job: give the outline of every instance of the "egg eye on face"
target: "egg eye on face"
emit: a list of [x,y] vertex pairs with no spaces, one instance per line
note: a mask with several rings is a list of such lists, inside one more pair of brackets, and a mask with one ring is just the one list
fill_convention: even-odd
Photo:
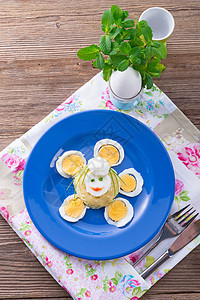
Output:
[[91,182],[95,182],[95,179],[91,179]]

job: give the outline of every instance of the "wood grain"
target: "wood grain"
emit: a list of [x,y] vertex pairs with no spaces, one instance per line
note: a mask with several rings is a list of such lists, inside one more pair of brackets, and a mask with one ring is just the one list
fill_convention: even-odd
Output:
[[[0,0],[0,21],[1,25],[0,64],[0,150],[24,133],[43,118],[66,98],[98,72],[89,63],[80,61],[76,56],[77,50],[92,43],[98,43],[101,34],[100,27],[100,21],[102,12],[116,2],[112,1],[93,0],[69,1],[59,0],[55,2],[50,0],[10,0],[4,1]],[[153,6],[161,6],[170,10],[175,18],[176,25],[175,30],[168,42],[168,56],[165,63],[167,68],[161,77],[154,81],[174,102],[195,125],[200,129],[200,42],[199,34],[200,22],[200,1],[175,0],[171,1],[136,0],[132,3],[122,0],[118,2],[120,7],[129,11],[131,16],[137,17],[147,8]],[[42,266],[4,220],[0,217],[0,299],[72,299],[65,290],[61,288]],[[182,300],[186,299],[195,300],[200,299],[200,247],[198,247],[143,296],[141,300]]]

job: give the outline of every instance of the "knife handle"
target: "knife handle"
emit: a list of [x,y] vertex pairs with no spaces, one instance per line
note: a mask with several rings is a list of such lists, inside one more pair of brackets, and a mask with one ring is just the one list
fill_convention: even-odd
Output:
[[140,274],[143,279],[145,279],[154,271],[169,258],[171,257],[169,250],[166,251],[152,264],[145,270]]

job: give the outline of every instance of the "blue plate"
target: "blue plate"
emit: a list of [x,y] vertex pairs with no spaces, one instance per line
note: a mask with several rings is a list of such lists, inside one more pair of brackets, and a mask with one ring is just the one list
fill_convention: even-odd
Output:
[[[139,121],[123,113],[103,110],[95,110],[75,114],[62,120],[50,128],[39,140],[32,151],[25,167],[23,187],[26,206],[32,221],[43,236],[56,247],[72,255],[86,259],[107,260],[124,256],[140,248],[151,240],[159,231],[167,219],[174,198],[175,186],[175,180],[174,173],[170,158],[162,143],[152,131]],[[135,214],[131,222],[124,227],[120,228],[110,225],[104,220],[104,208],[98,210],[88,209],[83,219],[75,223],[66,222],[59,214],[59,208],[66,197],[74,192],[73,184],[66,190],[72,179],[66,179],[60,176],[55,168],[55,160],[64,152],[70,150],[78,150],[85,154],[87,160],[93,157],[94,146],[97,141],[104,138],[109,138],[117,141],[123,146],[125,154],[124,161],[114,169],[119,173],[128,168],[134,167],[142,176],[144,180],[144,186],[142,191],[137,197],[131,198],[120,195],[129,200],[133,206]]]

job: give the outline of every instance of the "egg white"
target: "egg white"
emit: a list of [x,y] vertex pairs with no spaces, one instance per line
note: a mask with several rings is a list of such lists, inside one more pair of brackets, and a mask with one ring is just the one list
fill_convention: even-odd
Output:
[[76,222],[84,217],[84,216],[86,212],[86,206],[84,209],[81,215],[77,218],[73,218],[67,215],[66,214],[64,210],[64,208],[67,202],[68,203],[73,197],[74,199],[74,195],[71,195],[67,197],[64,201],[59,209],[59,212],[62,218],[70,222]]
[[113,225],[117,227],[122,227],[124,226],[132,220],[134,213],[133,207],[132,206],[129,202],[129,201],[125,199],[118,197],[120,198],[117,198],[113,201],[118,200],[123,201],[125,204],[127,208],[128,209],[127,214],[122,220],[116,222],[109,218],[111,217],[108,216],[107,207],[105,208],[104,215],[105,218],[108,223],[108,224]]
[[120,177],[125,174],[128,174],[134,176],[136,180],[136,186],[135,190],[130,192],[127,192],[123,191],[120,187],[120,193],[125,195],[129,197],[133,197],[136,196],[141,193],[144,182],[144,181],[140,173],[138,172],[133,168],[128,168],[130,169],[125,169],[124,171],[119,174],[119,178]]
[[110,145],[114,146],[119,152],[119,161],[115,164],[112,165],[112,167],[115,166],[120,165],[124,158],[124,150],[122,146],[117,142],[111,139],[101,139],[103,140],[99,140],[96,144],[94,148],[94,157],[98,157],[100,148],[103,146]]
[[84,156],[80,151],[73,150],[65,152],[58,158],[58,160],[56,162],[56,168],[59,174],[64,177],[67,178],[73,177],[72,176],[65,173],[62,168],[62,163],[65,158],[72,155],[76,155],[82,158],[84,162],[84,164],[83,168],[86,164],[86,160]]
[[[99,197],[106,193],[110,188],[111,186],[111,179],[109,175],[101,176],[92,174],[91,172],[87,174],[85,179],[84,181],[86,188],[87,192],[91,194],[91,195],[95,197]],[[98,187],[103,189],[100,191],[95,191],[91,188],[93,187],[94,188]],[[103,180],[101,181],[99,181],[100,176]],[[92,183],[91,180],[94,180]]]
[[104,176],[108,174],[109,172],[110,166],[108,162],[103,158],[99,157],[94,157],[96,158],[91,158],[88,162],[88,167],[89,169],[94,175],[99,176]]

